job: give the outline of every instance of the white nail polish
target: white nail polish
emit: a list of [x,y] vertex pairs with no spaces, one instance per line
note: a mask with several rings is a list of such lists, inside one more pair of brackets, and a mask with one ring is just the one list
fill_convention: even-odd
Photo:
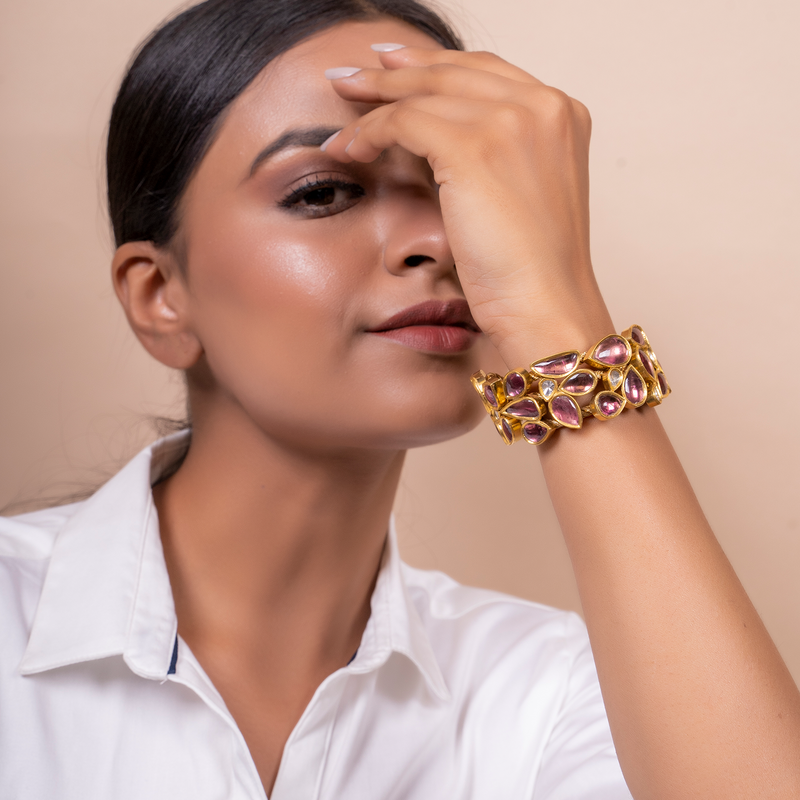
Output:
[[380,52],[389,52],[405,48],[406,46],[401,44],[391,43],[380,43],[376,44],[373,44],[370,46],[373,51]]
[[325,140],[320,146],[320,150],[324,152],[327,148],[330,143],[342,132],[339,130],[334,133]]
[[361,71],[361,68],[349,67],[339,67],[325,70],[325,77],[330,80],[345,78],[349,77]]
[[354,133],[353,137],[346,147],[345,148],[345,152],[348,153],[350,148],[354,142],[356,137],[360,131],[361,129],[359,125],[355,130]]

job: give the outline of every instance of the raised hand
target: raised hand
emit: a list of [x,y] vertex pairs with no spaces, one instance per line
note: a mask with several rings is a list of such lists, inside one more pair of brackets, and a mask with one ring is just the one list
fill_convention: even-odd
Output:
[[522,363],[557,346],[585,346],[613,329],[594,277],[589,249],[588,160],[591,120],[584,105],[492,54],[413,47],[379,53],[384,69],[363,69],[341,79],[336,69],[330,71],[333,87],[344,99],[381,105],[348,125],[327,146],[327,152],[339,160],[373,161],[384,149],[397,145],[427,160],[440,187],[440,200],[445,227],[463,289],[477,322],[509,362]]

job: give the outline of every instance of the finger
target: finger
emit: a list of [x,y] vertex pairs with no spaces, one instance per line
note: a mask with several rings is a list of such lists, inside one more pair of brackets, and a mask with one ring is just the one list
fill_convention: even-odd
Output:
[[529,90],[539,89],[543,84],[523,83],[489,72],[446,63],[440,63],[428,66],[412,66],[399,69],[363,69],[350,76],[332,79],[332,85],[339,95],[348,100],[371,103],[384,103],[393,102],[414,95],[441,95],[474,99],[491,99],[502,101],[520,98]]
[[441,172],[441,163],[437,157],[443,140],[458,148],[466,126],[426,109],[420,104],[410,105],[393,105],[386,114],[372,119],[360,126],[346,147],[346,155],[348,159],[363,162],[371,162],[385,150],[396,145],[428,161],[434,174],[434,179],[440,185],[446,181]]
[[[428,67],[409,67],[395,70],[365,69],[350,76],[332,81],[335,89],[345,99],[367,103],[392,103],[421,97],[436,98],[439,103],[446,98],[523,106],[538,118],[568,121],[576,124],[588,138],[591,128],[591,119],[585,106],[559,90],[538,82],[525,84],[490,73],[442,63]],[[462,113],[452,102],[441,106],[441,114],[457,114],[459,121],[464,122]],[[352,138],[341,137],[345,144]],[[433,113],[438,113],[436,108],[427,108]]]
[[[327,148],[327,152],[342,161],[372,161],[385,149],[398,145],[416,155],[427,158],[435,172],[441,165],[441,156],[447,156],[449,162],[454,153],[464,154],[476,143],[485,142],[490,132],[499,137],[509,136],[518,142],[520,136],[528,136],[531,132],[523,130],[530,115],[522,106],[493,102],[436,96],[432,97],[417,97],[377,108],[345,128]],[[514,131],[509,130],[515,123],[519,123]]]
[[396,69],[409,66],[431,66],[437,64],[451,64],[465,68],[487,72],[512,80],[524,83],[542,84],[539,80],[522,69],[511,64],[495,54],[483,51],[463,51],[414,47],[404,47],[390,51],[379,51],[380,61],[386,69]]

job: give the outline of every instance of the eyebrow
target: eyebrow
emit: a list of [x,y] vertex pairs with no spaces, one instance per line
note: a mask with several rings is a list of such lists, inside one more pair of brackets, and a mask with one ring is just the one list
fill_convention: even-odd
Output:
[[303,129],[293,129],[285,132],[280,136],[261,150],[252,163],[249,173],[251,177],[260,165],[279,151],[293,147],[318,147],[341,128],[335,127],[316,127]]

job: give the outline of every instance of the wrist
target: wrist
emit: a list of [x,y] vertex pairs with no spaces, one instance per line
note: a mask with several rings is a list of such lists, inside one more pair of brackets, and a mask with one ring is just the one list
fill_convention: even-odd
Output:
[[634,325],[620,333],[606,334],[587,348],[570,348],[538,358],[527,367],[514,367],[505,376],[480,370],[472,375],[471,381],[503,440],[509,445],[522,439],[533,445],[542,445],[558,428],[580,429],[585,417],[593,416],[602,421],[615,418],[626,408],[639,408],[643,405],[659,405],[670,392],[670,388],[646,335],[639,325]]
[[535,318],[530,317],[523,320],[508,320],[508,324],[490,335],[490,339],[509,369],[517,368],[549,355],[570,350],[584,351],[599,340],[615,331],[614,325],[602,299],[589,313],[585,307],[569,313],[554,313],[549,310],[541,314],[537,308]]

